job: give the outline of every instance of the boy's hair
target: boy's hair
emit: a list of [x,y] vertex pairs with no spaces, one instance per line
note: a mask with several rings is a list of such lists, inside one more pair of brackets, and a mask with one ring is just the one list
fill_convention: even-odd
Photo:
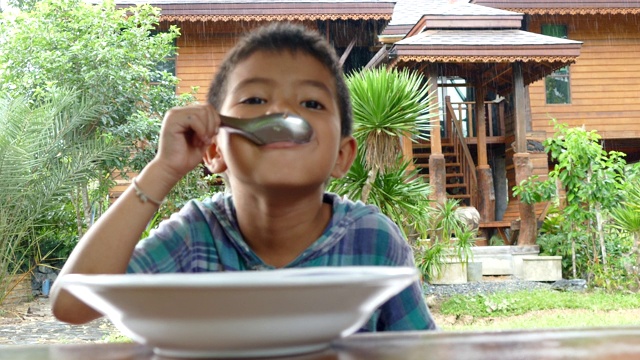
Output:
[[350,96],[336,52],[319,33],[308,30],[302,26],[289,23],[273,23],[257,29],[242,38],[233,49],[229,52],[220,66],[215,77],[211,83],[207,98],[209,103],[215,108],[219,109],[228,91],[228,77],[238,64],[259,51],[275,52],[286,51],[293,53],[300,52],[311,56],[320,62],[330,71],[334,78],[337,92],[336,96],[341,120],[341,133],[343,137],[351,135],[353,121]]

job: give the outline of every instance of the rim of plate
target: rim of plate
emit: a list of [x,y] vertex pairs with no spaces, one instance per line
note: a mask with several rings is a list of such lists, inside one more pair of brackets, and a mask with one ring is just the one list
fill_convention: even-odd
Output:
[[301,286],[312,286],[369,283],[385,280],[412,278],[416,280],[420,277],[416,268],[410,267],[374,266],[345,266],[343,267],[322,267],[294,268],[267,270],[190,273],[129,274],[101,274],[97,275],[81,274],[70,274],[64,275],[59,279],[61,286],[76,285],[92,286],[125,287],[176,287],[193,288],[230,287],[241,288],[246,287]]

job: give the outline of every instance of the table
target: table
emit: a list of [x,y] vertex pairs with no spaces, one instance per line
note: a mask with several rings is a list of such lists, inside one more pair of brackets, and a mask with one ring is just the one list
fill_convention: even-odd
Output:
[[[334,342],[329,349],[319,352],[282,358],[288,360],[393,360],[397,359],[422,360],[436,359],[457,360],[535,360],[576,359],[621,360],[640,359],[640,327],[615,327],[609,328],[564,329],[550,330],[489,332],[395,332],[371,334],[357,334]],[[171,359],[154,355],[151,349],[138,344],[80,344],[66,345],[0,346],[0,360],[158,360]]]

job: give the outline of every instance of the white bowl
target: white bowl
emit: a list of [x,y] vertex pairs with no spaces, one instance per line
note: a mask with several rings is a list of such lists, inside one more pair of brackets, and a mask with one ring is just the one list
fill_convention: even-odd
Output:
[[351,334],[359,329],[379,306],[418,279],[418,270],[408,267],[356,266],[350,267],[324,267],[254,271],[188,274],[85,275],[71,274],[58,279],[60,285],[88,304],[109,317],[118,329],[137,342],[152,346],[158,355],[182,357],[245,357],[287,355],[324,349],[332,340]]

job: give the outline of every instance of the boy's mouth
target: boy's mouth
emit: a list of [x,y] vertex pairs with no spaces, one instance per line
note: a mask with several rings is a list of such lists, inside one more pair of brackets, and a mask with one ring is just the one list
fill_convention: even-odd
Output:
[[282,141],[280,142],[276,142],[263,145],[260,146],[260,148],[265,149],[283,149],[295,147],[302,145],[304,145],[304,143],[299,143],[288,141]]

